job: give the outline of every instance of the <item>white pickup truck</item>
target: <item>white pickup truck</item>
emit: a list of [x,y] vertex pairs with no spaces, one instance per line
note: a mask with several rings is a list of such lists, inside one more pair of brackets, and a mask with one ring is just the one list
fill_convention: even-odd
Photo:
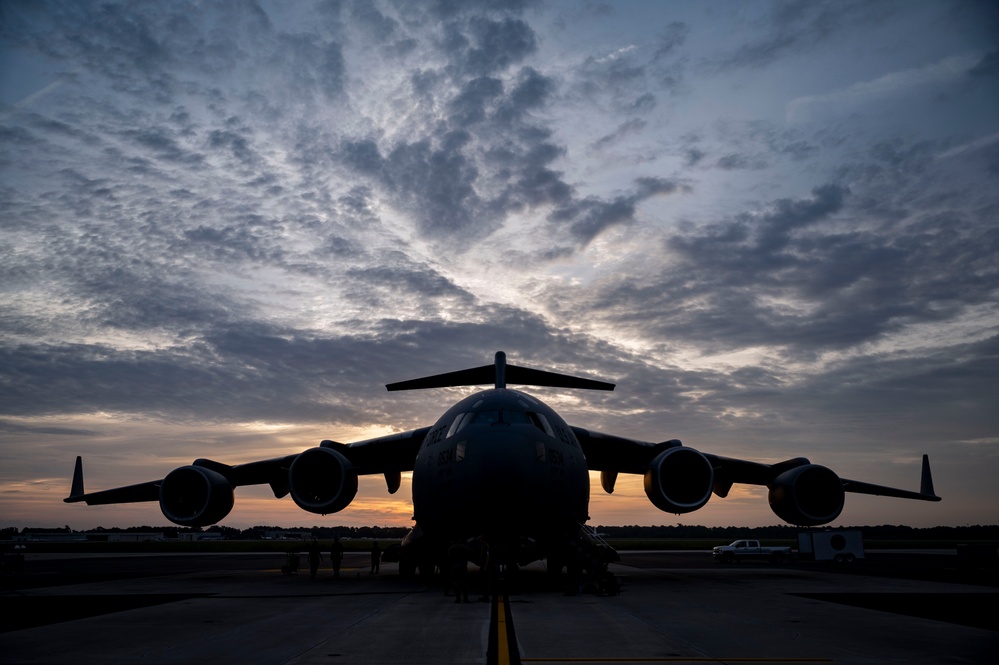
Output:
[[742,559],[757,558],[766,558],[773,562],[778,563],[791,556],[791,547],[761,547],[758,540],[737,540],[726,546],[717,546],[713,548],[712,555],[716,561],[728,563]]

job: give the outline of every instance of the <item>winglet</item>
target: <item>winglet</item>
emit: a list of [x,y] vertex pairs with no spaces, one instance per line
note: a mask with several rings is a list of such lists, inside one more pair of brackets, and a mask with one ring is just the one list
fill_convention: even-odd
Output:
[[935,496],[929,460],[927,454],[923,454],[922,461],[921,482],[920,493],[924,495],[936,497]]
[[84,487],[82,461],[82,457],[77,455],[71,489],[70,496],[63,500],[66,502],[74,502],[82,500],[84,493],[85,495]]

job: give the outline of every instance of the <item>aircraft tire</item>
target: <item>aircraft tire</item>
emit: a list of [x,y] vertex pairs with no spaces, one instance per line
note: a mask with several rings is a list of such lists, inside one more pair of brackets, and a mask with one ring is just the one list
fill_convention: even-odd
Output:
[[412,580],[416,575],[416,564],[408,557],[403,557],[399,563],[399,567],[400,577],[406,580]]
[[546,561],[546,568],[547,584],[550,589],[561,589],[563,586],[563,571],[565,566],[564,561],[557,557],[551,557],[550,555]]
[[437,567],[433,561],[429,558],[419,562],[417,569],[419,576],[422,580],[428,581],[433,577]]

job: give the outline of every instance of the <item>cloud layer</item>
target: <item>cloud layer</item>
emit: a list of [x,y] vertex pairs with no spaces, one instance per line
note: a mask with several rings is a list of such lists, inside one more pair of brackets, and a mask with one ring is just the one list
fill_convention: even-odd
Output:
[[[74,455],[97,450],[114,473],[135,450],[135,422],[166,447],[157,457],[214,454],[233,461],[308,447],[314,434],[339,439],[430,424],[455,394],[384,395],[383,383],[481,364],[503,348],[514,363],[617,380],[617,393],[595,396],[539,391],[575,424],[654,441],[679,436],[695,448],[758,459],[808,455],[858,479],[913,484],[920,452],[933,452],[940,493],[956,497],[936,514],[897,513],[932,523],[987,520],[978,506],[994,504],[999,278],[999,143],[995,8],[979,3],[742,3],[579,5],[514,2],[117,3],[5,2],[0,9],[3,73],[0,103],[0,500],[9,519],[67,522],[63,507],[37,498],[61,494]],[[646,524],[668,519],[645,505],[639,488],[633,511]],[[152,463],[133,471],[155,477],[165,470]]]

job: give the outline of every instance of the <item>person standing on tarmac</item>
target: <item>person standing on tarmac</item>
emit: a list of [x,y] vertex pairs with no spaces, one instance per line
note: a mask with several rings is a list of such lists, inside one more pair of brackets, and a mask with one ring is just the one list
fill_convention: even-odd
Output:
[[455,599],[456,603],[462,602],[469,603],[468,594],[467,574],[468,556],[468,548],[463,542],[456,542],[447,550],[447,558],[450,578],[449,583],[454,585]]
[[379,543],[376,541],[373,545],[371,551],[371,568],[370,573],[375,574],[379,572],[380,566],[381,551]]
[[331,547],[330,558],[335,578],[339,578],[341,566],[344,555],[344,549],[337,536],[335,536]]
[[489,545],[485,538],[480,536],[478,540],[480,547],[480,560],[481,558],[479,578],[482,588],[482,594],[479,601],[487,602],[491,600],[491,595],[493,591],[494,581],[494,570]]
[[322,557],[319,546],[318,541],[314,538],[310,546],[308,556],[311,579],[315,580]]

